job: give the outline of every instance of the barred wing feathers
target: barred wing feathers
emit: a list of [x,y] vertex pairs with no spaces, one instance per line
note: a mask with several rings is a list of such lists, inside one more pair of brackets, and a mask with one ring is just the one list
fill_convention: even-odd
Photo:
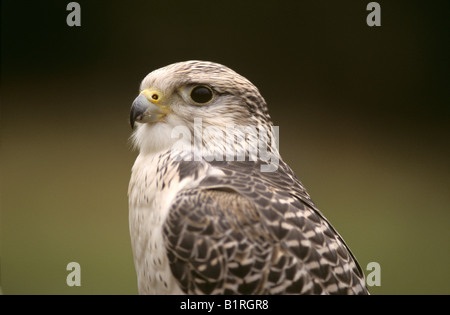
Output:
[[177,195],[164,225],[164,235],[171,271],[184,292],[190,294],[368,294],[361,269],[343,240],[316,207],[298,179],[284,162],[281,160],[277,172],[260,172],[260,162],[211,162],[212,166],[217,168],[223,172],[224,176],[210,176],[203,179],[198,187],[184,190]]

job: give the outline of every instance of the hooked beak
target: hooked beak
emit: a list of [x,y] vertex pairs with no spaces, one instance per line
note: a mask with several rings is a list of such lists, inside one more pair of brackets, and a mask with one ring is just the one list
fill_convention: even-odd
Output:
[[170,112],[170,109],[166,107],[156,103],[150,99],[149,101],[147,90],[145,90],[135,99],[131,107],[130,114],[130,124],[132,129],[134,128],[135,122],[144,123],[158,122],[159,121]]

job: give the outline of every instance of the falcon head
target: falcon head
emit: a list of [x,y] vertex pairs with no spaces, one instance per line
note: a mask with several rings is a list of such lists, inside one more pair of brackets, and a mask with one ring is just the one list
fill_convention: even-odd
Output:
[[220,64],[203,61],[187,61],[173,64],[156,70],[148,74],[141,83],[140,93],[133,102],[130,113],[130,123],[134,131],[132,137],[134,144],[142,152],[155,152],[165,149],[169,149],[178,138],[174,138],[172,132],[175,127],[183,126],[194,132],[194,121],[201,119],[202,127],[213,126],[224,131],[231,126],[262,126],[269,130],[272,125],[265,101],[255,86],[245,78],[229,68]]

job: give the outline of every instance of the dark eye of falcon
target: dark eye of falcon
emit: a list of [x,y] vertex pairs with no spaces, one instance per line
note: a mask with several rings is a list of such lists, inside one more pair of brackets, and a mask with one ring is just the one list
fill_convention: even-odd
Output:
[[213,93],[211,89],[209,87],[205,86],[195,86],[191,91],[190,96],[193,101],[198,104],[205,104],[209,102],[213,99]]

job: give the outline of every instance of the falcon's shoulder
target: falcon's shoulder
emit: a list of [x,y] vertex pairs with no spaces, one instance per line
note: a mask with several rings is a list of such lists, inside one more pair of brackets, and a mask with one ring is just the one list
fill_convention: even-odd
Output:
[[164,236],[171,270],[184,292],[191,294],[232,294],[365,293],[363,274],[355,259],[339,235],[318,210],[301,184],[286,164],[280,161],[280,168],[276,172],[261,173],[257,162],[216,162],[211,165],[221,170],[223,176],[210,176],[203,179],[197,187],[183,190],[177,194],[164,225]]

